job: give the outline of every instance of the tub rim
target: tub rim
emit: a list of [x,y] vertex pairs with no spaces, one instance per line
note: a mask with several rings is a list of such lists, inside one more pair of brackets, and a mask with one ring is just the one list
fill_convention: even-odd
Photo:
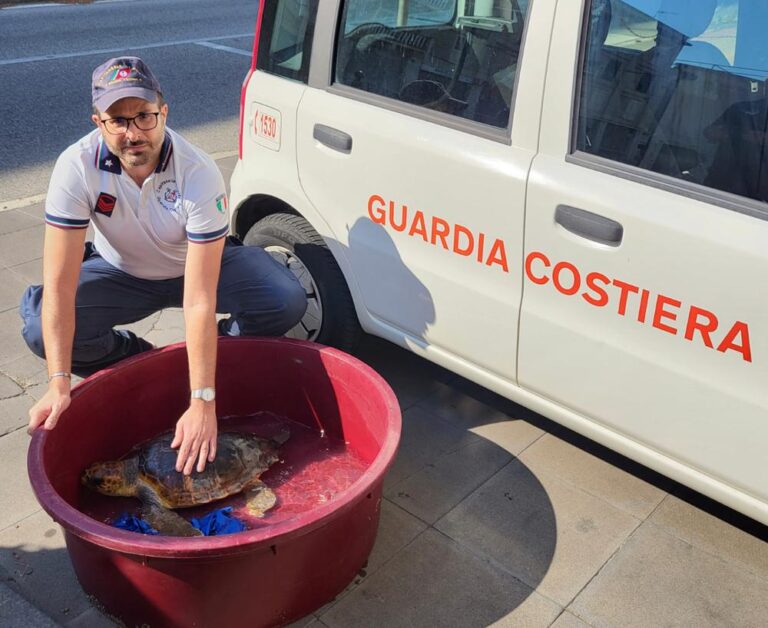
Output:
[[[337,349],[316,343],[297,339],[249,337],[245,338],[222,338],[218,342],[227,343],[256,341],[262,345],[269,344],[292,345],[356,366],[372,379],[383,394],[388,415],[396,420],[388,421],[383,443],[376,457],[359,478],[336,498],[306,512],[307,518],[298,515],[275,525],[223,536],[177,537],[146,535],[119,529],[91,518],[78,510],[63,499],[53,487],[43,467],[43,452],[49,432],[41,427],[33,433],[29,447],[27,461],[29,479],[38,501],[46,512],[69,533],[104,548],[126,554],[163,558],[201,558],[258,551],[304,535],[339,517],[361,500],[370,498],[377,484],[383,483],[384,475],[393,462],[399,442],[402,422],[399,404],[389,384],[372,368],[360,360]],[[186,342],[180,342],[134,356],[87,378],[73,387],[71,397],[73,401],[104,378],[117,377],[125,366],[153,358],[160,353],[186,349]]]

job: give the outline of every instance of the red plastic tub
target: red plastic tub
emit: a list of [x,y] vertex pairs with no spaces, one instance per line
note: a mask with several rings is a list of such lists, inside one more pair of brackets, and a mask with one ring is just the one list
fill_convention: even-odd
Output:
[[[392,462],[400,436],[401,418],[396,398],[384,380],[364,364],[340,351],[306,342],[286,339],[221,339],[219,346],[217,386],[217,415],[239,417],[256,431],[274,428],[267,417],[284,417],[293,422],[283,465],[276,465],[261,477],[278,495],[278,505],[251,530],[226,536],[187,538],[150,536],[116,529],[93,514],[106,512],[104,504],[139,505],[134,499],[101,497],[98,504],[79,482],[80,474],[91,462],[118,458],[134,446],[173,426],[188,404],[187,357],[183,343],[140,355],[87,379],[73,390],[71,406],[52,432],[37,431],[32,438],[28,459],[29,478],[42,507],[62,526],[73,565],[83,589],[100,603],[106,612],[131,626],[268,626],[285,624],[312,612],[341,592],[365,563],[377,534],[383,477]],[[344,487],[329,472],[328,457],[312,459],[311,437],[341,461],[340,452],[361,464],[359,473]]]

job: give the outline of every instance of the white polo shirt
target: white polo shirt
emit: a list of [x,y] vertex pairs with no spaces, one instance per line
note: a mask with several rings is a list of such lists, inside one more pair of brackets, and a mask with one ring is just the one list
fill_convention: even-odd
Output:
[[157,168],[140,187],[122,169],[119,159],[110,152],[97,129],[66,149],[58,158],[51,177],[46,203],[46,223],[60,228],[85,229],[92,221],[96,235],[94,244],[101,256],[112,265],[134,276],[147,279],[167,279],[183,276],[188,241],[207,242],[227,236],[229,219],[225,184],[219,169],[210,157],[168,128]]

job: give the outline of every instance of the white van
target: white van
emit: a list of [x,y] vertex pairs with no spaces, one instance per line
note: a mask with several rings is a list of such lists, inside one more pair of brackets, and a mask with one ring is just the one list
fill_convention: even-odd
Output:
[[253,64],[242,89],[240,157],[232,179],[233,231],[251,245],[265,246],[298,274],[307,289],[312,305],[296,334],[349,350],[362,330],[389,339],[768,525],[768,97],[768,2],[758,0],[266,0],[260,4]]

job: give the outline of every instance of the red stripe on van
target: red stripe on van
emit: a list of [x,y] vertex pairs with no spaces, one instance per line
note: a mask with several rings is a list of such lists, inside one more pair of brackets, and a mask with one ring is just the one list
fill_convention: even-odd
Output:
[[246,104],[245,102],[246,94],[249,82],[252,75],[255,70],[256,66],[260,35],[264,6],[266,0],[262,0],[259,4],[258,13],[256,23],[251,66],[243,82],[241,90],[239,130],[238,153],[241,161],[243,156],[243,136],[244,130],[245,108]]

